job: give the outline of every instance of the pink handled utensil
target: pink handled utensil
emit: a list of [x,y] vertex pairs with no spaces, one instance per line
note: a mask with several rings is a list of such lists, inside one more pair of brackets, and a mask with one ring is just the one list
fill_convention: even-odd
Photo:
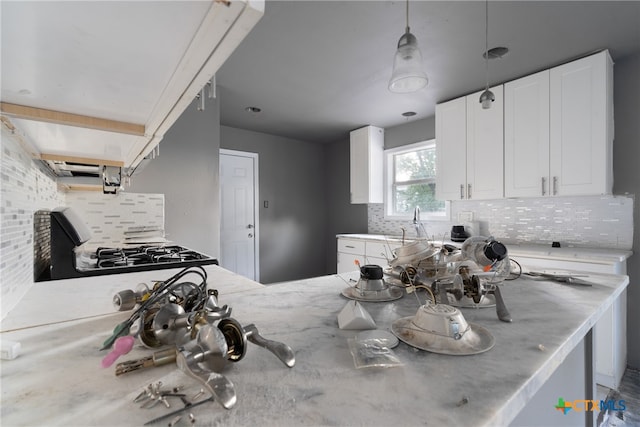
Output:
[[101,366],[104,368],[111,366],[120,356],[129,353],[133,347],[135,341],[134,337],[130,335],[126,335],[118,338],[115,340],[113,350],[104,357],[101,362]]

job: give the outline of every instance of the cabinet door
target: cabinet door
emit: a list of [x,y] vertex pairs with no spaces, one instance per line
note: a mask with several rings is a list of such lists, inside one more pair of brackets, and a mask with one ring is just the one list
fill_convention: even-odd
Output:
[[401,244],[396,242],[376,241],[367,241],[366,244],[365,251],[366,263],[371,264],[375,264],[387,267],[390,260],[394,258],[394,250],[401,246]]
[[337,272],[338,274],[350,272],[359,270],[355,262],[357,259],[364,266],[364,256],[360,255],[338,252],[337,255]]
[[368,126],[351,132],[350,137],[350,179],[351,203],[355,204],[362,203],[383,203],[383,190],[384,186],[383,177],[383,171],[384,129],[372,126]]
[[468,199],[489,199],[504,198],[504,167],[503,162],[504,158],[503,117],[503,85],[491,88],[495,96],[495,100],[490,109],[483,109],[479,101],[481,92],[466,96],[467,128],[467,165],[466,170],[467,180],[466,195]]
[[562,195],[609,194],[612,189],[612,143],[613,135],[610,118],[612,111],[612,62],[606,50],[597,54],[559,66],[550,70],[550,164],[552,195]]
[[504,117],[504,137],[505,197],[534,197],[545,196],[549,194],[549,69],[505,84]]
[[352,239],[341,238],[337,238],[337,273],[340,274],[357,270],[358,268],[354,261],[358,260],[363,266],[365,262],[365,241]]
[[454,200],[466,198],[466,102],[464,97],[450,101],[436,105],[436,199],[441,200]]

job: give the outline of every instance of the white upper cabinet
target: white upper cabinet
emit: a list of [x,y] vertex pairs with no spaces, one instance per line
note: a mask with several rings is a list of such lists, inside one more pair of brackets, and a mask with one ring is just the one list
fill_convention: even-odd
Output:
[[467,120],[466,124],[467,132],[467,199],[495,199],[504,197],[503,170],[503,143],[503,85],[490,88],[496,97],[490,109],[482,109],[479,99],[482,91],[466,96]]
[[504,84],[505,93],[504,110],[505,193],[505,197],[532,197],[548,195],[550,186],[549,171],[549,69],[541,72]]
[[550,69],[550,159],[551,195],[581,195],[608,194],[612,193],[613,179],[612,154],[613,148],[613,64],[607,50],[599,53]]
[[613,125],[613,64],[607,50],[602,52],[492,88],[497,99],[489,110],[483,110],[478,101],[480,92],[437,105],[436,112],[437,177],[436,184],[437,198],[442,200],[611,194],[613,185],[612,149],[614,136]]
[[436,188],[436,197],[440,200],[473,199],[494,199],[503,197],[503,86],[490,88],[496,97],[490,109],[483,110],[479,101],[481,92],[436,105],[436,157],[437,165]]
[[384,146],[384,129],[373,126],[368,126],[355,130],[350,133],[350,180],[351,204],[383,203],[384,175],[384,158],[383,154]]
[[505,197],[592,195],[612,193],[613,102],[612,83],[612,63],[607,50],[599,53],[553,68],[505,84]]
[[467,177],[466,168],[466,99],[462,97],[436,105],[436,199],[441,200],[453,200],[465,198]]
[[67,2],[2,2],[2,63],[1,106],[3,123],[32,150],[35,157],[76,159],[128,168],[135,167],[160,141],[168,130],[263,15],[265,0],[236,0],[229,2],[212,0],[189,2],[142,1],[124,2],[73,1]]

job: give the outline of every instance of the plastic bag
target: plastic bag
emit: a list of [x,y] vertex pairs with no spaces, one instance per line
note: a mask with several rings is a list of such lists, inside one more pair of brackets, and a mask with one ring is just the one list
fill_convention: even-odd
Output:
[[358,369],[372,367],[380,367],[384,368],[402,366],[404,365],[396,355],[393,350],[386,346],[385,341],[373,338],[371,339],[359,340],[351,338],[348,340],[349,348],[353,357],[355,366]]

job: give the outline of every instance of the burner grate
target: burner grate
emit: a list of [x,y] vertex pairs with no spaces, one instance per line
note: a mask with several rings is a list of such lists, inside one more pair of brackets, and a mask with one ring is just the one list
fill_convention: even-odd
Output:
[[142,246],[127,248],[107,248],[101,247],[96,250],[95,254],[97,268],[105,268],[122,267],[152,264],[179,263],[198,260],[207,260],[209,257],[189,249],[179,246],[171,245],[169,246]]

